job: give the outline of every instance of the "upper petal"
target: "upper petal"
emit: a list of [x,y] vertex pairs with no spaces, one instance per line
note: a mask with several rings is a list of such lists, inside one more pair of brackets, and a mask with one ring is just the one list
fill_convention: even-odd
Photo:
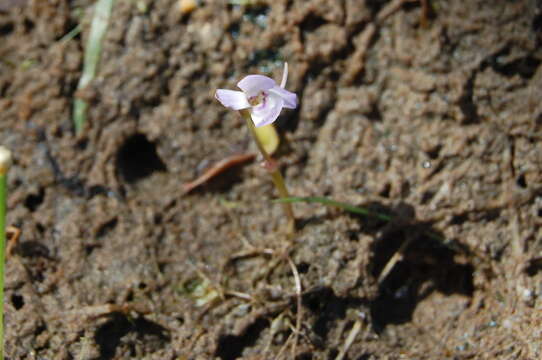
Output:
[[251,106],[244,92],[224,89],[217,89],[215,94],[215,98],[224,106],[235,110],[239,110],[248,108]]
[[277,86],[275,86],[275,87],[269,90],[269,93],[275,94],[279,96],[283,99],[285,108],[294,109],[297,107],[298,102],[297,95],[294,93],[286,90],[281,87]]
[[269,93],[265,98],[265,101],[259,105],[252,108],[251,115],[253,121],[256,127],[258,127],[269,124],[275,121],[278,117],[284,105],[284,100],[279,96],[273,93]]
[[248,75],[238,82],[237,86],[244,91],[248,98],[258,95],[262,91],[267,91],[277,85],[274,80],[266,76],[260,75]]

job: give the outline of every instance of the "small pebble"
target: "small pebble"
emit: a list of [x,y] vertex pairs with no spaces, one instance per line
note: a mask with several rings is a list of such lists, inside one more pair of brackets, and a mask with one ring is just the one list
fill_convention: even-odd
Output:
[[185,15],[190,13],[196,9],[198,5],[197,2],[197,0],[179,0],[179,7],[181,14]]
[[516,319],[514,317],[510,317],[510,318],[505,319],[502,323],[503,328],[510,330],[514,325],[514,323]]
[[240,304],[234,311],[236,316],[241,317],[245,316],[250,312],[251,306],[250,304]]
[[526,305],[530,306],[534,306],[535,298],[535,294],[532,290],[525,288],[520,287],[518,290],[519,290],[520,296]]

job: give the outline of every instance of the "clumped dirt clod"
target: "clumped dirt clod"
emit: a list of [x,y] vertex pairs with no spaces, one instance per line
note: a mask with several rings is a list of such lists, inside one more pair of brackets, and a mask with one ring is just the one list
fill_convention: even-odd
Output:
[[[94,1],[23,1],[11,0],[0,5],[0,143],[14,151],[14,164],[9,178],[8,223],[21,231],[6,264],[6,352],[8,359],[289,359],[295,337],[296,359],[381,359],[407,357],[421,359],[536,359],[542,356],[540,341],[542,210],[542,8],[538,1],[453,1],[285,0],[240,2],[204,1],[189,12],[180,12],[178,0],[117,0],[103,45],[99,71],[89,87],[76,92]],[[276,195],[264,171],[255,161],[216,176],[187,194],[182,185],[200,177],[209,166],[233,155],[254,152],[241,117],[217,104],[212,95],[217,88],[230,88],[245,74],[260,73],[279,78],[284,60],[290,65],[289,89],[299,94],[299,109],[282,114],[277,125],[284,139],[277,154],[291,193],[296,196],[326,196],[393,216],[389,223],[311,204],[295,204],[301,229],[291,242],[280,231],[285,222],[279,205],[269,202]],[[88,125],[81,136],[74,136],[71,110],[75,97],[89,102]],[[183,285],[204,276],[214,300],[196,302]],[[288,255],[299,272],[300,299],[291,267],[283,256]],[[67,41],[63,37],[79,25],[82,32]]]

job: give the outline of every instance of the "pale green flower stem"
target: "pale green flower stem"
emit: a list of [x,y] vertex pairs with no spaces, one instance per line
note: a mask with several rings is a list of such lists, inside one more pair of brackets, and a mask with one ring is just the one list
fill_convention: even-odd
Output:
[[[256,132],[256,129],[248,110],[240,110],[241,115],[245,120],[252,136],[254,139],[259,150],[264,158],[264,166],[272,177],[272,180],[279,194],[280,199],[289,197],[289,193],[286,187],[284,179],[276,162],[265,149]],[[287,225],[287,230],[288,234],[294,234],[295,230],[295,219],[292,206],[290,203],[282,203],[284,211],[287,217],[288,222]]]

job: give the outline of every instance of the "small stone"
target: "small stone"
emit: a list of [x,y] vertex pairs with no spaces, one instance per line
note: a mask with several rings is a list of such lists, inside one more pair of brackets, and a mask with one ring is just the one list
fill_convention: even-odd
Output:
[[504,320],[502,324],[503,328],[510,330],[513,326],[515,321],[514,322],[513,318],[508,318]]
[[198,5],[197,0],[179,0],[179,9],[181,13],[181,14],[185,15],[190,13],[196,9]]
[[535,293],[531,290],[527,288],[519,286],[518,289],[519,294],[524,303],[529,306],[533,306],[534,305],[535,297]]

